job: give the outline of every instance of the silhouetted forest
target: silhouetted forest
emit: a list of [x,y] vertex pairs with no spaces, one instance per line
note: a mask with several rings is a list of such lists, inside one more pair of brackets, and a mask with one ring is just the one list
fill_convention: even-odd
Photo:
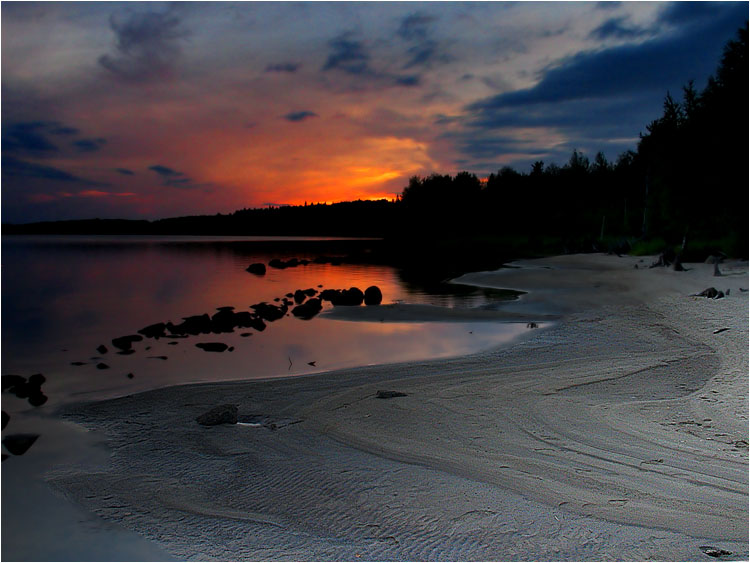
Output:
[[502,247],[508,255],[601,250],[627,251],[634,244],[658,253],[664,245],[682,246],[686,258],[708,250],[720,250],[732,256],[748,256],[748,26],[726,45],[717,70],[700,93],[691,82],[684,86],[680,102],[667,92],[662,116],[648,124],[635,150],[628,150],[611,163],[601,151],[591,159],[577,150],[563,166],[537,161],[525,173],[506,166],[484,180],[469,172],[411,178],[397,201],[365,201],[239,210],[231,214],[173,218],[154,221],[75,221],[3,226],[3,233],[57,233],[368,236],[388,238],[391,250],[399,248],[404,257],[418,254],[434,259],[439,251],[454,255],[466,251],[463,243],[470,239],[475,256]]

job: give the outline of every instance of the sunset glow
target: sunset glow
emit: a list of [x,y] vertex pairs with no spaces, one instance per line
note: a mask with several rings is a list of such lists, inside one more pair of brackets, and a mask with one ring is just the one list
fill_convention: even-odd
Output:
[[[131,3],[22,2],[2,4],[3,220],[12,222],[93,217],[149,218],[230,211],[261,206],[395,198],[413,175],[454,174],[465,169],[484,177],[507,164],[526,171],[533,161],[564,163],[574,148],[591,155],[602,150],[610,159],[634,145],[645,123],[658,115],[666,88],[677,92],[689,78],[701,85],[710,74],[724,42],[747,17],[744,4],[618,3],[262,3]],[[639,68],[641,59],[665,66],[644,74]],[[616,77],[586,73],[616,67]],[[668,54],[651,60],[649,52]]]

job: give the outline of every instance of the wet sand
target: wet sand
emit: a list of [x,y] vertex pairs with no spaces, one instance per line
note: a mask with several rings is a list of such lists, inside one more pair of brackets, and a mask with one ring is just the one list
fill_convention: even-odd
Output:
[[[748,559],[748,292],[747,262],[722,265],[725,276],[715,279],[712,265],[688,264],[689,272],[645,268],[652,258],[577,255],[514,263],[515,268],[462,276],[461,283],[529,291],[520,300],[502,306],[502,314],[519,322],[544,321],[544,328],[530,330],[512,345],[454,359],[374,366],[278,380],[174,387],[68,409],[66,416],[105,436],[112,452],[108,464],[97,469],[69,466],[49,475],[50,484],[74,502],[153,541],[178,559],[270,560],[712,560],[700,548],[709,544],[732,552],[730,559]],[[264,415],[265,425],[199,426],[194,417],[223,402],[237,404],[241,415]],[[373,321],[438,318],[440,311],[406,306],[381,307]],[[720,301],[689,296],[711,286],[732,293]],[[334,313],[355,320],[374,315],[375,307]],[[377,390],[399,391],[407,396],[376,399]]]

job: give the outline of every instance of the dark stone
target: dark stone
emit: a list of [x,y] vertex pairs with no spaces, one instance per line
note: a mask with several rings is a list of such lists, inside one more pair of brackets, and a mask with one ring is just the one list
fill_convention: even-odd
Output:
[[38,407],[42,405],[47,402],[48,398],[44,393],[40,391],[35,391],[30,394],[28,401],[33,407]]
[[177,341],[171,341],[166,344],[170,345],[177,345],[180,343]]
[[374,305],[379,305],[382,301],[383,296],[381,290],[376,286],[370,286],[365,290],[364,295],[364,303],[369,306]]
[[102,344],[103,345],[98,346],[97,349],[96,349],[99,354],[105,354],[109,351],[108,350],[106,346]]
[[224,352],[228,348],[227,344],[219,342],[208,342],[206,343],[196,343],[195,346],[205,351],[210,352]]
[[158,338],[166,336],[165,333],[167,326],[165,323],[156,323],[138,330],[137,332],[148,338]]
[[304,320],[309,320],[319,313],[322,309],[322,301],[318,298],[311,298],[305,303],[297,306],[292,309],[292,314],[297,317]]
[[128,350],[132,348],[133,342],[143,341],[143,336],[137,335],[128,335],[112,339],[112,345],[121,350]]
[[86,362],[76,361],[72,362],[71,361],[71,365],[75,366],[79,366],[86,365]]
[[[340,305],[353,306],[358,306],[362,304],[364,300],[364,294],[359,288],[353,287],[348,290],[342,290],[341,297],[341,301]],[[337,305],[335,302],[332,304]]]
[[212,331],[211,317],[207,314],[202,314],[183,318],[183,322],[178,325],[167,323],[166,327],[169,332],[173,334],[185,334],[196,335],[204,333],[206,334]]
[[269,261],[268,266],[277,269],[283,269],[287,268],[287,263],[277,258],[275,258]]
[[110,366],[102,362],[101,362],[96,365],[96,368],[101,370],[108,369],[109,369]]
[[1,461],[3,462],[10,457],[6,454],[1,454]]
[[43,384],[46,382],[46,378],[41,374],[35,374],[31,376],[30,375],[28,382],[29,385],[38,388]]
[[527,324],[527,328],[533,329],[538,328],[538,324],[535,322],[530,322],[528,323]]
[[246,332],[245,333],[241,333],[240,336],[243,337],[248,337],[252,335],[252,333]]
[[38,434],[17,434],[13,435],[9,435],[2,440],[2,443],[9,452],[14,455],[23,455],[32,446],[39,436]]
[[282,318],[286,313],[288,309],[287,305],[281,306],[276,306],[262,302],[257,304],[251,305],[251,307],[261,319],[269,322],[273,322]]
[[10,416],[4,411],[2,411],[2,429],[5,429],[10,419]]
[[233,332],[236,325],[235,316],[236,315],[231,308],[222,308],[211,317],[211,332],[216,333],[220,333]]
[[257,275],[261,275],[261,276],[266,274],[266,268],[265,264],[261,263],[253,263],[247,267],[246,271]]
[[307,296],[306,295],[302,290],[299,289],[294,292],[294,299],[295,303],[299,305],[303,303]]
[[14,388],[20,386],[25,386],[26,382],[26,378],[18,375],[2,375],[1,380],[2,384],[1,384],[3,392],[7,390],[14,393]]
[[724,292],[720,291],[713,287],[710,287],[697,294],[694,294],[694,296],[700,296],[712,299],[719,299],[724,297]]
[[132,349],[128,349],[126,350],[122,350],[117,352],[118,355],[130,355],[136,352]]
[[312,288],[307,288],[309,289],[302,290],[302,291],[306,296],[311,297],[315,296],[318,293],[316,289]]
[[732,555],[732,552],[719,548],[712,546],[700,546],[700,550],[707,555],[712,557],[719,558],[719,557]]
[[132,373],[128,373],[126,377],[129,379],[133,379],[134,378],[134,374]]
[[199,416],[195,420],[200,424],[206,426],[210,426],[222,424],[236,424],[237,422],[238,409],[236,405],[228,404],[215,407]]
[[169,358],[166,356],[149,356],[146,358],[151,359],[157,359],[166,360]]
[[408,395],[402,392],[393,391],[380,390],[376,392],[376,398],[383,399],[388,399],[398,397],[403,397]]

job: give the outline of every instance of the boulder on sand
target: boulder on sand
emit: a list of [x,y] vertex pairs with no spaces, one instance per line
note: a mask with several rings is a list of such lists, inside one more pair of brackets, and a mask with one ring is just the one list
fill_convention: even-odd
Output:
[[374,305],[379,305],[382,301],[383,296],[381,290],[376,286],[370,286],[365,290],[364,295],[364,303],[369,306]]
[[212,426],[222,424],[237,424],[238,406],[231,404],[225,404],[213,408],[197,417],[196,420],[199,424],[206,426]]

